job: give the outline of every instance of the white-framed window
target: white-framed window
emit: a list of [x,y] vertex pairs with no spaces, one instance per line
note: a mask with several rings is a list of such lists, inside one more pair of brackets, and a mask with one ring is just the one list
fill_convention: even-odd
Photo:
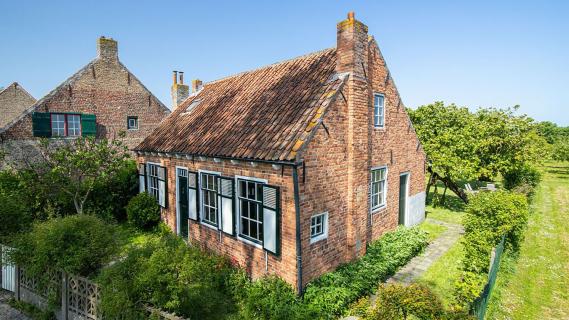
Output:
[[159,166],[154,164],[148,164],[147,180],[148,186],[148,193],[155,197],[155,198],[159,200],[160,193],[159,190],[159,177],[158,170]]
[[380,128],[384,127],[385,117],[385,96],[382,94],[374,94],[374,126]]
[[217,227],[218,225],[218,182],[217,178],[218,174],[202,172],[200,174],[200,186],[202,198],[202,222]]
[[159,205],[163,208],[167,208],[167,168],[160,165],[161,164],[148,162],[144,164],[140,164],[139,169],[139,192],[146,192],[155,198]]
[[81,136],[81,115],[77,114],[65,114],[51,113],[51,137],[64,137],[66,136],[73,137]]
[[386,205],[387,183],[387,167],[379,167],[371,170],[371,184],[370,188],[371,206],[372,212]]
[[62,137],[66,135],[65,132],[65,115],[63,114],[51,114],[51,133],[52,137]]
[[130,130],[138,130],[139,126],[138,121],[138,117],[134,116],[128,116],[127,119],[127,129]]
[[324,212],[319,214],[313,215],[310,222],[310,243],[312,243],[328,238],[328,212]]
[[247,240],[260,244],[263,242],[263,182],[240,179],[238,179],[238,194],[239,216],[239,236]]
[[67,115],[67,124],[68,126],[67,135],[71,137],[76,137],[81,135],[81,116],[79,115]]

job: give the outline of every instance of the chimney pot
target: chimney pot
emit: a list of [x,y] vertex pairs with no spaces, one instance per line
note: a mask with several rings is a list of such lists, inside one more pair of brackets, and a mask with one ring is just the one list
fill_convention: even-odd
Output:
[[183,79],[184,80],[183,76],[184,72],[180,71],[179,73],[180,77],[179,76],[180,80],[180,84],[184,84],[184,83]]
[[179,71],[173,71],[173,84],[175,85],[177,84],[178,72]]
[[355,18],[355,13],[352,11],[350,11],[347,16],[348,20],[354,20]]

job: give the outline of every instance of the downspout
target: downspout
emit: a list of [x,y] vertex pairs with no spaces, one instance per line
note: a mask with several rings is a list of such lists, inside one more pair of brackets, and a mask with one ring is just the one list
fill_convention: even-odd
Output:
[[297,289],[300,296],[303,292],[302,271],[302,253],[301,242],[300,203],[300,194],[297,167],[296,165],[292,167],[293,179],[295,212],[296,228],[296,244],[297,266]]

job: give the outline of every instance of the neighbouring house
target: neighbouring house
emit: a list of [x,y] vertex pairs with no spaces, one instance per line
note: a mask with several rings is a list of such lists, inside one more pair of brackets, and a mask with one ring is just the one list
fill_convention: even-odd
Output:
[[30,104],[5,126],[0,130],[0,142],[11,162],[29,161],[36,155],[38,138],[42,137],[54,139],[71,138],[91,135],[100,138],[114,138],[121,132],[125,132],[124,142],[130,149],[141,142],[170,112],[121,62],[118,57],[118,42],[109,38],[102,37],[97,40],[97,57],[37,102]]
[[[161,207],[163,220],[175,231],[191,242],[230,257],[256,278],[265,274],[276,274],[301,290],[310,280],[364,254],[368,243],[401,224],[411,226],[423,220],[425,213],[425,155],[375,39],[367,35],[368,28],[350,13],[347,19],[337,24],[337,43],[335,47],[204,84],[194,80],[192,93],[136,148],[141,189],[155,196]],[[176,81],[171,92],[176,93]]]
[[36,102],[36,99],[27,92],[21,85],[15,82],[5,88],[0,88],[0,133],[4,132],[8,127],[32,105]]

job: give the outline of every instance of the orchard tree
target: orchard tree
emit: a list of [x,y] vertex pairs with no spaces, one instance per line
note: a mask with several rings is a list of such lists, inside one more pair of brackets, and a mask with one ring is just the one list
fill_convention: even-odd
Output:
[[552,156],[553,160],[562,161],[569,161],[569,140],[559,140],[553,144],[552,151]]
[[126,161],[129,157],[128,150],[120,139],[96,139],[92,137],[80,137],[71,141],[65,140],[49,140],[45,139],[41,141],[41,152],[45,162],[39,167],[43,172],[37,175],[49,181],[50,187],[56,192],[60,191],[72,198],[75,209],[78,214],[82,214],[86,200],[97,182],[112,176],[125,166]]
[[479,159],[475,156],[478,145],[478,124],[466,107],[459,107],[453,104],[445,106],[443,102],[436,102],[429,105],[422,106],[415,110],[409,110],[410,117],[429,160],[429,165],[428,169],[431,175],[427,190],[438,180],[442,181],[445,185],[459,196],[462,200],[467,201],[467,195],[455,182],[460,179],[471,179],[477,177],[479,164]]
[[533,120],[525,115],[516,116],[517,106],[512,109],[479,109],[476,113],[472,113],[465,107],[459,107],[453,104],[445,106],[443,102],[437,102],[423,106],[409,112],[412,121],[429,159],[429,171],[431,175],[427,188],[427,192],[432,184],[439,180],[458,195],[463,201],[467,202],[468,198],[465,192],[457,184],[457,180],[493,180],[500,174],[504,175],[538,163],[547,156],[548,145],[544,138],[539,134],[537,127]]
[[532,166],[540,162],[548,156],[549,150],[546,139],[540,135],[538,128],[533,120],[525,115],[516,116],[514,112],[518,110],[519,106],[513,108],[501,109],[490,108],[484,109],[479,109],[474,115],[479,125],[479,142],[476,151],[476,156],[480,161],[478,170],[479,178],[483,180],[491,180],[495,178],[500,174],[503,175],[513,171],[518,171],[527,166]]

